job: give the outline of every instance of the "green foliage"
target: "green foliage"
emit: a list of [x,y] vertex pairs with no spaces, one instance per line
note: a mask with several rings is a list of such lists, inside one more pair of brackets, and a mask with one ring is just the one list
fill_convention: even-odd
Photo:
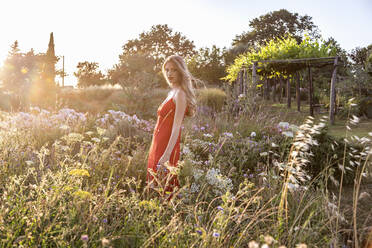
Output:
[[79,62],[77,66],[78,71],[73,73],[78,78],[78,83],[77,85],[79,88],[97,85],[102,85],[106,83],[105,78],[101,71],[98,70],[99,66],[97,62],[91,62],[86,61],[82,62]]
[[136,53],[132,54],[123,55],[119,64],[115,65],[113,69],[109,70],[108,75],[109,81],[113,84],[118,84],[124,87],[136,87],[140,84],[146,84],[147,87],[151,88],[157,85],[160,80],[158,75],[155,70],[155,60],[151,57],[140,53]]
[[137,39],[133,39],[128,41],[123,46],[123,53],[119,56],[120,58],[121,64],[125,64],[127,57],[137,54],[142,54],[150,57],[154,59],[156,67],[155,71],[159,71],[163,62],[165,58],[171,55],[176,54],[180,55],[186,58],[195,54],[193,41],[189,40],[179,32],[175,32],[165,24],[163,25],[156,25],[152,26],[150,31],[141,33]]
[[[227,70],[228,75],[224,79],[231,82],[235,80],[242,67],[251,67],[254,61],[265,60],[285,60],[290,59],[313,58],[318,58],[331,56],[335,54],[335,50],[332,50],[330,46],[316,40],[312,40],[307,35],[299,45],[294,37],[288,36],[287,38],[271,40],[264,45],[259,47],[257,51],[253,50],[239,56],[235,59],[234,64],[228,67]],[[294,72],[305,66],[303,65],[285,63],[278,65],[267,63],[259,63],[257,65],[263,67],[257,70],[258,75],[271,77],[279,75],[289,76]]]
[[316,39],[320,37],[318,28],[312,21],[312,17],[307,15],[301,16],[297,13],[292,13],[282,8],[281,10],[270,12],[257,18],[255,18],[249,22],[250,31],[244,32],[240,35],[237,35],[233,42],[233,46],[244,44],[246,48],[245,51],[259,47],[274,39],[283,38],[289,34],[295,39],[298,44],[302,42],[303,35],[307,33],[311,37]]
[[[283,244],[291,248],[302,242],[318,247],[328,247],[330,243],[343,244],[343,232],[338,228],[345,224],[348,229],[348,222],[341,222],[342,213],[337,208],[331,194],[320,183],[316,190],[312,181],[300,181],[296,187],[287,185],[285,174],[290,170],[295,178],[302,176],[306,179],[306,171],[298,168],[309,155],[308,144],[312,150],[317,145],[312,138],[317,129],[310,125],[299,128],[309,132],[304,133],[305,143],[298,138],[295,142],[278,131],[269,117],[253,116],[238,119],[230,118],[221,113],[212,118],[205,116],[196,116],[205,122],[202,127],[199,119],[187,122],[183,131],[184,138],[180,168],[181,189],[170,199],[145,187],[147,152],[151,143],[152,130],[143,130],[128,120],[116,121],[117,113],[111,112],[98,117],[90,115],[84,124],[70,124],[71,129],[61,128],[57,125],[48,125],[45,110],[34,116],[37,121],[22,129],[18,126],[1,130],[0,149],[1,160],[0,175],[0,246],[55,247],[175,247],[247,247],[260,243],[278,247]],[[285,225],[280,225],[280,205],[283,192],[287,192],[285,199]],[[1,118],[12,124],[21,116],[29,120],[29,113],[20,113],[12,120],[12,115],[2,113]],[[328,165],[324,147],[320,145],[317,157],[322,165]],[[288,162],[291,147],[304,148]],[[350,151],[353,155],[353,162],[360,153],[350,145]],[[107,128],[98,127],[103,118]],[[290,161],[298,162],[289,168]],[[28,124],[21,120],[18,125]],[[362,236],[362,225],[358,230]],[[38,127],[42,122],[47,126]],[[61,119],[61,124],[67,122]]]
[[168,90],[160,89],[152,89],[146,88],[145,83],[143,87],[126,87],[122,90],[117,92],[109,98],[112,100],[111,109],[124,111],[126,113],[132,115],[136,115],[144,119],[157,119],[157,109],[161,103],[166,97]]
[[188,67],[193,76],[206,82],[217,85],[221,82],[221,78],[225,75],[225,68],[226,64],[225,59],[226,53],[226,49],[221,50],[214,45],[213,44],[212,48],[203,48],[199,49],[198,53],[191,58],[188,62]]
[[223,105],[224,105],[227,98],[227,97],[226,93],[222,90],[218,88],[203,88],[205,89],[201,89],[197,90],[197,101],[199,106],[205,106],[211,109],[209,110],[213,112],[218,112],[222,110]]

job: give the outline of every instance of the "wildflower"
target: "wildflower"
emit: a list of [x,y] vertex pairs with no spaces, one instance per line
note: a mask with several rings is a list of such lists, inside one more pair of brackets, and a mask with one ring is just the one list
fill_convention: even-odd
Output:
[[220,206],[219,206],[216,208],[220,211],[224,211],[224,209]]
[[202,231],[200,230],[196,230],[196,233],[200,235],[202,235]]
[[259,154],[261,155],[259,156],[263,156],[261,157],[266,156],[269,154],[267,152],[263,152]]
[[103,220],[104,223],[107,223],[107,219],[105,217]]
[[287,137],[294,137],[293,132],[291,131],[284,131],[286,132],[282,132],[282,136],[283,135]]
[[294,247],[299,248],[307,248],[307,245],[302,243],[300,244],[296,244],[296,246]]
[[250,137],[253,137],[251,138],[256,137],[256,132],[251,132]]
[[233,134],[229,132],[224,132],[223,135],[230,138],[233,138]]
[[259,248],[259,244],[255,241],[251,241],[248,243],[248,247],[251,248]]
[[105,247],[109,245],[110,241],[108,239],[104,238],[100,241],[102,242],[102,246]]
[[88,176],[88,177],[90,176],[89,172],[85,169],[72,169],[69,173],[69,175],[78,176]]
[[92,197],[91,193],[86,191],[80,190],[79,190],[75,192],[74,191],[73,195],[82,199],[88,199]]
[[289,128],[289,123],[287,122],[280,122],[278,125],[279,128],[284,129],[285,129],[285,130]]
[[210,138],[213,136],[211,134],[207,133],[202,135],[205,137]]
[[215,232],[211,235],[214,237],[219,237],[221,235],[217,232]]
[[265,243],[269,245],[270,245],[274,242],[274,238],[272,236],[268,235],[267,234],[264,238]]
[[85,234],[81,236],[81,240],[85,242],[87,242],[89,239],[88,235]]

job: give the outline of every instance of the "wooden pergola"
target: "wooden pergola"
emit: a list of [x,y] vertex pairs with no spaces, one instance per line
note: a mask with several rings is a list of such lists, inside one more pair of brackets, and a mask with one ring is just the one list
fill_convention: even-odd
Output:
[[[288,75],[295,75],[301,70],[306,69],[308,70],[309,86],[309,95],[310,115],[314,117],[314,108],[313,97],[314,91],[311,68],[313,67],[318,68],[329,65],[333,65],[333,69],[332,74],[330,88],[330,101],[329,112],[330,124],[334,124],[335,119],[336,93],[335,88],[337,72],[337,68],[343,61],[338,56],[334,57],[310,58],[299,59],[277,60],[264,60],[254,61],[252,67],[252,85],[257,86],[257,76],[258,74],[257,69],[264,69],[270,66],[272,71],[278,71],[283,72]],[[242,93],[246,91],[246,87],[248,76],[247,68],[243,68],[239,73],[236,82],[238,86],[238,92]],[[288,76],[286,80],[287,95],[287,105],[290,109],[291,103],[290,82]],[[300,97],[299,76],[297,76],[296,88],[297,106],[298,111],[300,111]],[[279,80],[280,86],[280,90],[282,93],[283,81],[284,78],[280,77]],[[268,79],[264,74],[265,78],[264,83],[265,89],[268,89]],[[287,70],[290,64],[293,65],[291,70]],[[278,98],[281,100],[281,93]]]

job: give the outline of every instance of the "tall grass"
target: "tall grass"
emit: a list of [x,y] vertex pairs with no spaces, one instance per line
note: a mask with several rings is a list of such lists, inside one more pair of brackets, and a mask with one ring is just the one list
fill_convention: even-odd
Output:
[[[326,132],[326,118],[317,123],[310,118],[300,127],[280,125],[278,117],[263,113],[254,113],[257,106],[249,111],[245,110],[238,115],[232,116],[225,110],[212,116],[199,113],[192,119],[186,119],[182,140],[182,154],[178,173],[182,187],[171,198],[160,189],[151,190],[145,185],[147,154],[151,140],[150,123],[120,112],[109,112],[99,116],[86,114],[86,121],[70,122],[63,119],[53,127],[46,124],[53,119],[54,114],[40,111],[35,115],[31,125],[19,127],[24,122],[16,122],[15,115],[2,116],[0,147],[0,244],[5,247],[228,247],[327,247],[350,247],[350,240],[356,248],[367,237],[367,230],[358,217],[358,202],[363,198],[361,192],[364,177],[370,169],[371,141],[367,138],[354,137],[362,146],[361,150],[354,147],[352,142],[336,144],[332,142],[333,146],[345,145],[342,157],[332,160],[320,152],[324,146],[318,139],[322,132]],[[352,171],[355,176],[352,209],[352,220],[348,219],[341,205],[342,189],[348,186],[341,180]],[[316,167],[321,167],[320,173],[313,175],[310,171]],[[330,186],[329,182],[337,183],[338,191]],[[337,178],[336,170],[341,172],[341,177]],[[315,161],[314,156],[324,156]]]

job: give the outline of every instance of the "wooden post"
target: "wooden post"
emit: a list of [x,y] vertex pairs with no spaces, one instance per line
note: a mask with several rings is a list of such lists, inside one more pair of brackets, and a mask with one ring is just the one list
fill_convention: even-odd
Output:
[[282,97],[283,87],[283,82],[282,77],[279,77],[279,103],[283,102],[282,101]]
[[[334,104],[334,110],[335,108],[334,113],[334,115],[337,115],[338,111],[337,97],[338,99],[337,89],[335,89]],[[339,83],[338,82],[337,76],[336,74],[335,84]]]
[[268,80],[267,76],[265,76],[265,100],[270,100],[269,91],[269,78]]
[[301,102],[300,95],[300,75],[297,71],[296,76],[296,95],[297,105],[297,109],[300,113],[300,106]]
[[314,117],[313,100],[313,88],[312,75],[311,68],[309,65],[308,69],[309,85],[309,101],[310,111],[310,115]]
[[255,87],[256,87],[256,79],[257,81],[256,76],[256,72],[257,62],[254,62],[252,68],[252,86]]
[[336,57],[334,61],[334,67],[332,75],[331,83],[330,96],[330,105],[329,114],[330,124],[333,125],[335,121],[334,113],[335,107],[334,108],[335,102],[335,87],[337,71],[338,59],[338,57]]
[[273,84],[272,91],[272,99],[274,103],[276,100],[276,90],[277,82],[276,78],[273,78],[272,80]]
[[244,90],[244,86],[245,72],[245,67],[242,71],[242,78],[240,80],[240,94],[244,94],[245,93]]
[[290,80],[288,76],[287,81],[287,95],[286,93],[287,97],[287,108],[291,108],[291,93]]
[[238,76],[236,80],[235,92],[235,96],[238,97],[240,90],[241,73],[241,72],[242,71],[239,71]]
[[245,73],[244,76],[245,74],[244,81],[244,94],[246,94],[247,96],[248,90],[248,68],[245,69]]

